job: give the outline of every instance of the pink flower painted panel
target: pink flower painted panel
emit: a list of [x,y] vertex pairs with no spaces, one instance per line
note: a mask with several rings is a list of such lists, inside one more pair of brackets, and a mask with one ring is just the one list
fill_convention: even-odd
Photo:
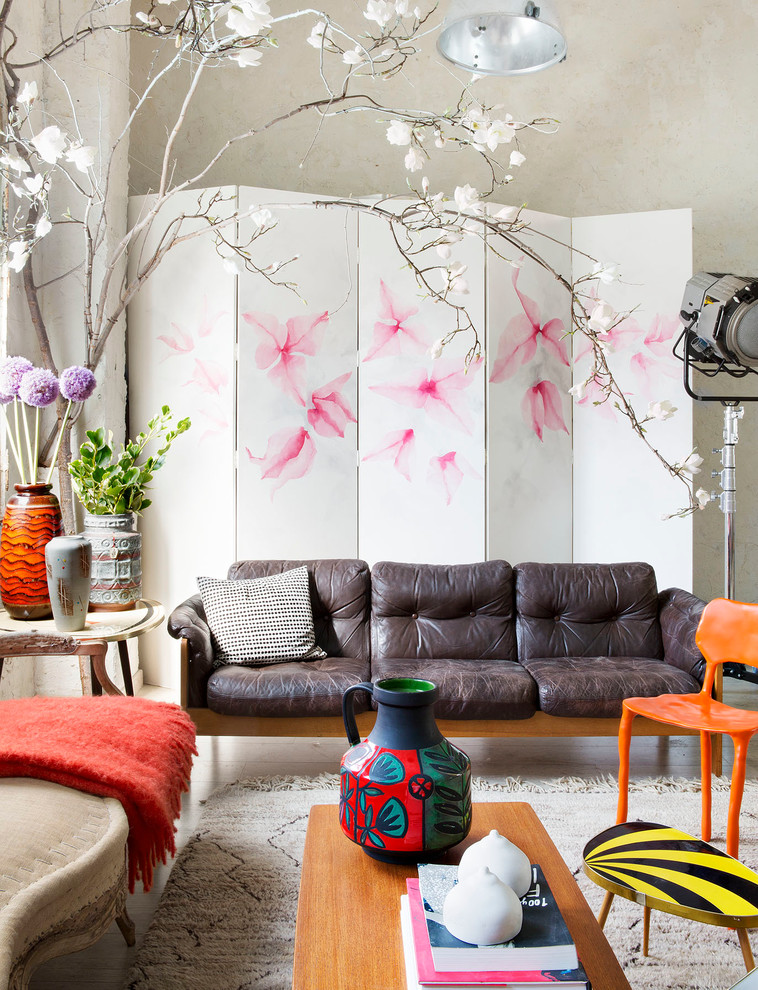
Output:
[[[435,361],[429,349],[455,325],[455,313],[443,304],[435,304],[420,290],[410,272],[401,265],[385,225],[361,216],[360,317],[360,371],[359,424],[360,470],[359,553],[365,560],[389,559],[435,562],[471,561],[484,559],[484,373],[480,363],[463,370],[467,343],[454,341]],[[470,292],[465,300],[479,326],[483,328],[484,256],[480,240],[472,238],[455,245],[456,255],[451,261],[466,264]],[[434,250],[418,257],[422,264],[437,265],[443,263]]]
[[[552,275],[529,259],[527,252],[515,250],[507,260],[490,255],[488,261],[488,436],[488,555],[516,562],[520,560],[571,560],[571,496],[572,476],[571,405],[568,390],[571,385],[571,338],[566,334],[571,325],[568,295]],[[529,212],[522,214],[529,226],[522,234],[526,248],[533,245],[559,273],[570,278],[570,254],[559,242],[570,243],[570,222],[563,218]]]
[[[241,189],[241,208],[248,210],[259,204],[271,210],[277,225],[250,245],[254,262],[262,266],[299,254],[281,278],[297,285],[297,292],[247,272],[239,278],[238,446],[240,451],[238,477],[238,557],[310,558],[357,556],[357,342],[355,230],[354,220],[335,211],[276,208],[276,204],[306,203],[309,197],[276,191]],[[239,231],[242,239],[249,238],[255,224],[252,220]]]
[[[617,264],[621,280],[598,285],[598,293],[616,312],[635,311],[619,328],[629,324],[637,331],[615,336],[611,357],[615,376],[641,420],[645,418],[649,403],[668,400],[678,409],[673,417],[663,422],[652,420],[645,424],[646,435],[672,462],[686,457],[692,450],[692,403],[682,388],[681,366],[671,351],[679,329],[678,312],[684,287],[691,274],[691,213],[687,209],[626,215],[584,218],[573,222],[574,246],[604,264]],[[646,560],[654,566],[659,587],[692,587],[692,520],[665,520],[661,517],[682,507],[679,485],[662,470],[620,413],[612,411],[613,399],[597,407],[592,403],[602,397],[592,385],[585,400],[574,405],[575,493],[574,543],[577,560]],[[589,372],[589,357],[581,354],[574,370],[574,381],[581,384]],[[593,264],[587,260],[585,269],[576,267],[577,278],[592,270]]]
[[[147,593],[168,604],[182,601],[196,591],[195,578],[199,573],[222,577],[235,556],[234,521],[235,440],[232,425],[234,421],[235,340],[234,277],[225,271],[211,240],[206,234],[189,239],[168,252],[156,271],[130,303],[128,315],[129,401],[132,434],[139,429],[167,403],[177,419],[188,415],[192,421],[190,432],[176,443],[152,485],[152,505],[139,521],[144,540],[143,581]],[[140,644],[140,665],[154,682],[178,688],[178,672],[159,638],[153,643],[148,636]],[[158,219],[157,230],[176,219],[196,213],[198,200],[205,192],[178,193]],[[148,197],[130,201],[131,220],[141,215],[153,204]],[[228,205],[234,204],[234,190],[224,190]],[[185,232],[201,224],[184,219]],[[199,524],[211,510],[212,526]],[[155,243],[145,245],[145,258]],[[135,251],[132,266],[140,253]]]

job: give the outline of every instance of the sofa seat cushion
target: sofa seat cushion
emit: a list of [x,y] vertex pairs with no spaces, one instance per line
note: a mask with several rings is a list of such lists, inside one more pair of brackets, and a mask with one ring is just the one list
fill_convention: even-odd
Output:
[[[254,716],[328,716],[341,715],[341,701],[344,691],[350,686],[370,679],[369,662],[351,658],[328,657],[320,660],[296,661],[255,668],[230,665],[217,670],[209,677],[207,689],[208,708],[220,714]],[[355,711],[365,711],[369,706],[368,695],[360,691],[355,697]]]
[[439,694],[434,707],[435,717],[454,719],[501,718],[506,719],[523,719],[532,716],[537,708],[537,690],[534,680],[518,663],[504,660],[480,660],[381,658],[372,663],[372,680],[399,676],[426,679],[438,686]]
[[697,693],[701,685],[686,672],[655,659],[640,657],[601,657],[538,658],[522,660],[524,667],[538,684],[540,710],[548,714],[569,717],[621,717],[623,699],[627,697],[651,697],[666,693]]

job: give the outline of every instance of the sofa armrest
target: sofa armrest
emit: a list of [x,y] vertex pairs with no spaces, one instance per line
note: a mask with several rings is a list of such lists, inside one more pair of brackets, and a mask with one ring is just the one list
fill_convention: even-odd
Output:
[[200,594],[196,594],[175,608],[168,617],[167,628],[170,635],[175,638],[186,641],[187,675],[187,706],[192,707],[207,707],[207,681],[214,668],[214,653],[210,629],[208,625]]
[[702,684],[705,669],[705,660],[696,645],[695,636],[702,612],[706,603],[690,593],[678,588],[671,588],[660,592],[658,596],[659,614],[664,650],[664,661],[688,673]]

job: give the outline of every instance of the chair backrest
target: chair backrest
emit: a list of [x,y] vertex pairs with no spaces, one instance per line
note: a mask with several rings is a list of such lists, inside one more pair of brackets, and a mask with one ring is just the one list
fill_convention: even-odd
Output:
[[743,603],[717,597],[709,602],[703,611],[696,633],[696,643],[706,660],[706,672],[703,684],[703,692],[710,693],[718,665],[727,662],[739,663],[754,666],[758,666],[758,604]]

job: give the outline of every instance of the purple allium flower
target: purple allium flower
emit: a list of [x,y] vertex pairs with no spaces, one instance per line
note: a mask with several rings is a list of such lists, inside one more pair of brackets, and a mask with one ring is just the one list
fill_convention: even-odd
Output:
[[19,398],[26,404],[33,407],[46,407],[55,401],[59,393],[59,385],[58,380],[52,372],[46,369],[33,368],[23,375],[18,392]]
[[82,402],[89,398],[93,393],[97,383],[94,374],[87,368],[80,366],[71,366],[63,371],[60,376],[60,392],[64,399],[74,402]]
[[34,367],[31,361],[24,357],[18,356],[13,357],[9,357],[0,364],[0,393],[6,396],[13,398],[18,395],[22,377]]
[[0,393],[0,405],[6,405],[13,401],[14,397],[10,395],[5,395]]

